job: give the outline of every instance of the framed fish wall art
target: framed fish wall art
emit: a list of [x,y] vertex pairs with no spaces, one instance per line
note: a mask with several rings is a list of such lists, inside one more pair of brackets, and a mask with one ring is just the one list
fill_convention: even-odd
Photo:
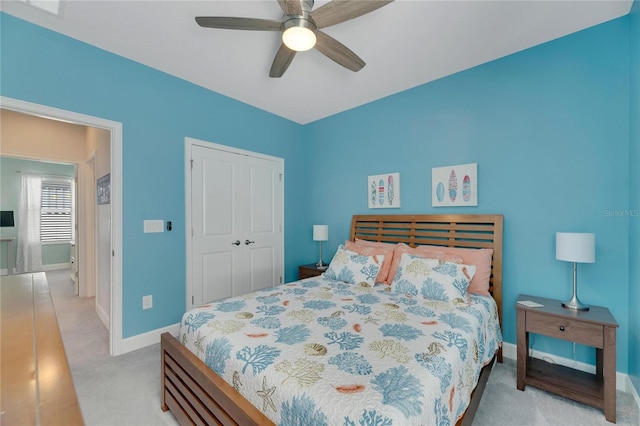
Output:
[[432,168],[432,207],[467,206],[477,206],[478,202],[477,181],[477,163]]
[[400,173],[391,173],[385,174],[368,176],[368,208],[400,208]]

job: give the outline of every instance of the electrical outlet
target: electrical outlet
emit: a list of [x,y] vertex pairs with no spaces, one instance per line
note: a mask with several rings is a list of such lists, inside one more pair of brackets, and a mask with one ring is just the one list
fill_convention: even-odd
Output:
[[146,295],[148,296],[143,296],[142,301],[142,308],[145,309],[149,309],[153,307],[153,304],[152,295]]

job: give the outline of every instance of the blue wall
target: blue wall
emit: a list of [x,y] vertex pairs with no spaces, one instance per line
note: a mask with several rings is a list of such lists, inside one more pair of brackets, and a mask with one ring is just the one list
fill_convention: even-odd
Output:
[[629,216],[629,227],[630,243],[629,248],[630,270],[629,307],[629,375],[636,390],[640,395],[640,272],[640,218],[637,214],[640,210],[640,188],[638,184],[640,180],[640,0],[636,0],[633,5],[630,17],[630,74],[629,107],[630,124],[629,129],[630,152],[629,159],[630,174],[629,209],[635,214]]
[[[384,213],[503,213],[505,218],[504,245],[504,335],[507,342],[516,343],[515,304],[519,292],[567,300],[571,296],[572,264],[555,260],[555,231],[595,232],[597,244],[596,264],[579,264],[579,296],[584,303],[608,306],[620,325],[618,336],[618,368],[624,372],[627,366],[629,270],[627,217],[612,216],[628,209],[628,100],[629,66],[628,18],[621,18],[334,116],[305,126],[309,158],[326,158],[323,162],[310,163],[310,189],[322,188],[322,196],[309,199],[313,220],[327,222],[332,232],[328,247],[333,248],[347,237],[350,214],[372,212],[367,209],[367,175],[400,171],[402,208]],[[453,208],[431,208],[431,168],[472,162],[478,162],[479,200],[477,207]],[[536,337],[533,348],[573,358],[571,343]],[[577,359],[593,363],[593,349],[579,346]]]
[[[315,259],[318,246],[311,241],[311,224],[328,223],[331,231],[326,255],[348,236],[351,214],[368,213],[366,193],[367,175],[391,172],[401,172],[402,207],[388,213],[501,213],[505,215],[504,266],[504,334],[507,342],[515,343],[515,301],[519,292],[563,299],[570,297],[571,264],[555,260],[554,234],[558,231],[596,232],[597,263],[579,265],[579,294],[584,303],[608,306],[618,321],[618,371],[627,371],[629,348],[638,345],[638,319],[626,297],[639,295],[629,284],[630,275],[637,281],[638,271],[629,260],[629,253],[638,256],[638,232],[629,236],[630,217],[616,214],[638,204],[638,195],[630,195],[629,176],[638,178],[638,166],[628,159],[630,153],[638,154],[638,118],[629,119],[630,72],[638,74],[637,54],[630,65],[629,28],[637,33],[637,18],[624,17],[302,127],[293,123],[154,70],[3,14],[2,18],[2,71],[0,89],[3,95],[122,122],[124,131],[123,164],[124,199],[123,332],[124,338],[177,322],[184,306],[184,194],[183,139],[188,136],[285,158],[286,279],[296,278],[296,265]],[[478,162],[479,207],[437,209],[431,208],[431,167]],[[173,233],[142,234],[142,220],[149,217],[175,221]],[[533,348],[572,358],[570,343],[539,338]],[[141,311],[140,297],[153,292],[157,309]],[[592,350],[579,346],[577,359],[593,363]],[[629,148],[629,130],[636,135]],[[638,101],[637,88],[631,99]]]
[[[1,14],[1,94],[5,96],[117,121],[123,123],[123,336],[128,337],[179,322],[185,306],[185,224],[184,140],[187,136],[285,158],[285,215],[286,279],[295,279],[297,275],[296,265],[309,261],[299,235],[307,230],[302,219],[305,175],[303,160],[302,126],[158,71],[7,15]],[[143,219],[158,218],[174,221],[173,231],[160,234],[143,234]],[[140,299],[147,294],[154,294],[154,309],[142,311]]]

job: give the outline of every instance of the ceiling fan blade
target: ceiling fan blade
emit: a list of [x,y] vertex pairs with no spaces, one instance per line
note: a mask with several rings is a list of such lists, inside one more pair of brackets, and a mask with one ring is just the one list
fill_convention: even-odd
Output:
[[318,28],[323,28],[334,25],[356,18],[365,14],[371,12],[392,2],[394,0],[333,0],[310,13]]
[[283,11],[287,15],[302,15],[302,9],[301,5],[300,0],[278,0],[278,2]]
[[335,62],[355,72],[357,72],[365,66],[365,62],[357,55],[341,43],[320,30],[316,31],[317,41],[315,47],[317,49],[323,54]]
[[290,49],[283,44],[282,44],[275,57],[270,70],[269,77],[278,78],[282,76],[285,72],[289,66],[291,62],[295,56],[296,52]]
[[234,17],[196,17],[195,19],[198,24],[203,27],[224,29],[243,30],[275,31],[280,31],[282,23],[278,21],[263,19],[250,18]]

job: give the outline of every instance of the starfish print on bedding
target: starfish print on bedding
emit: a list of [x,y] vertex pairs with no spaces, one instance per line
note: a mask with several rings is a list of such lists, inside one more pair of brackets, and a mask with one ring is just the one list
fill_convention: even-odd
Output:
[[367,318],[363,318],[364,322],[367,323],[372,323],[376,325],[378,325],[378,323],[379,319],[375,318],[371,317],[373,316],[368,316]]
[[262,390],[255,391],[263,400],[263,409],[262,411],[266,413],[267,407],[270,407],[276,413],[277,409],[272,399],[273,394],[275,391],[276,387],[267,388],[266,377],[264,375],[262,385]]

